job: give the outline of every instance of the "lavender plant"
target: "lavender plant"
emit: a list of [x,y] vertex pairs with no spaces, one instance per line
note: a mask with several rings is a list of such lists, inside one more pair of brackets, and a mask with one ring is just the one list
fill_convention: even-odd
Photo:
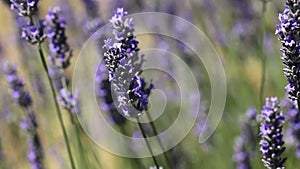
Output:
[[105,45],[106,51],[104,54],[104,58],[109,74],[109,79],[113,84],[114,89],[118,95],[118,107],[124,115],[136,118],[142,115],[142,112],[148,108],[148,98],[154,86],[151,82],[148,87],[144,79],[139,76],[141,72],[141,68],[143,61],[143,55],[141,60],[139,59],[138,50],[139,52],[138,43],[134,35],[134,27],[132,18],[123,18],[128,13],[121,8],[118,8],[115,14],[110,21],[113,26],[113,33],[115,37],[116,43],[111,39],[105,40]]
[[300,84],[299,80],[300,78],[299,71],[300,63],[298,58],[300,53],[299,49],[299,32],[300,24],[298,11],[300,8],[300,2],[297,0],[287,0],[285,4],[285,8],[283,12],[279,14],[280,24],[277,25],[275,34],[279,35],[279,41],[281,42],[282,46],[280,50],[283,56],[281,58],[283,61],[284,69],[283,69],[285,77],[286,77],[289,83],[286,87],[290,99],[298,102],[298,106],[300,103],[299,99],[300,97],[299,93],[300,89]]
[[48,58],[50,64],[49,74],[53,83],[54,88],[59,94],[57,98],[57,102],[59,103],[62,108],[69,112],[70,117],[76,138],[79,152],[81,156],[79,160],[82,168],[87,168],[87,157],[84,157],[85,153],[84,152],[84,144],[82,139],[86,136],[80,125],[76,115],[80,115],[80,111],[81,111],[77,93],[72,93],[68,88],[67,79],[65,73],[66,69],[70,66],[70,61],[72,57],[72,51],[68,42],[67,37],[65,33],[66,22],[63,16],[59,7],[55,7],[51,10],[50,10],[46,17],[45,23],[49,44],[50,54]]
[[31,169],[43,169],[44,167],[44,162],[43,160],[44,158],[42,145],[37,131],[38,124],[37,123],[35,114],[33,110],[32,109],[32,100],[30,94],[25,90],[24,85],[25,84],[23,79],[22,79],[18,76],[17,71],[15,67],[6,63],[5,66],[5,71],[6,79],[12,90],[12,96],[16,101],[21,108],[26,112],[26,116],[25,119],[23,119],[21,123],[21,127],[28,133],[28,147],[27,158],[31,165]]
[[[299,142],[300,139],[298,135],[299,131],[299,125],[300,115],[299,111],[300,103],[300,80],[299,82],[300,77],[299,70],[300,66],[299,55],[300,53],[299,48],[300,42],[299,38],[300,26],[299,13],[300,5],[300,1],[296,0],[287,0],[285,4],[285,8],[283,12],[279,14],[280,24],[277,25],[275,34],[279,35],[279,41],[281,42],[282,46],[280,50],[283,53],[281,58],[283,62],[284,67],[283,72],[289,83],[285,88],[292,102],[292,106],[289,110],[287,115],[291,122],[290,128],[288,129],[288,133],[293,137],[296,142]],[[300,152],[299,146],[297,146],[297,152]]]
[[[139,127],[144,138],[147,137],[145,132],[140,122],[139,123],[139,118],[148,108],[148,98],[154,86],[151,82],[148,86],[145,80],[140,77],[141,72],[141,68],[143,61],[143,55],[140,60],[138,52],[139,50],[138,46],[138,42],[134,35],[134,26],[132,18],[125,18],[127,12],[122,8],[118,8],[114,15],[110,21],[113,27],[114,41],[111,39],[104,40],[105,44],[104,46],[106,50],[104,54],[104,58],[107,70],[108,70],[109,76],[108,80],[112,83],[113,90],[115,91],[118,99],[117,104],[119,109],[124,116],[132,117],[137,119]],[[146,143],[149,150],[152,156],[153,161],[157,167],[159,166],[157,161],[153,154],[153,153],[151,148],[146,138]]]
[[285,168],[284,164],[287,158],[283,158],[282,155],[285,150],[282,131],[282,123],[283,125],[285,119],[284,118],[283,113],[279,110],[280,108],[279,103],[277,97],[272,97],[270,98],[266,98],[266,103],[261,111],[261,113],[260,117],[262,120],[260,127],[260,133],[259,133],[261,137],[260,146],[260,150],[262,153],[262,163],[263,161],[265,167],[269,169],[283,169]]
[[239,169],[251,169],[252,167],[250,162],[253,157],[253,155],[255,151],[256,140],[253,128],[256,124],[256,110],[253,108],[251,108],[247,111],[246,116],[247,116],[242,122],[242,128],[240,134],[235,140],[234,148],[235,152],[234,157],[233,155],[233,160],[236,164],[236,168]]
[[[25,19],[29,20],[27,25],[22,28],[22,37],[30,43],[33,44],[38,44],[38,49],[40,57],[43,67],[47,73],[47,77],[50,83],[51,88],[53,97],[56,99],[56,95],[53,83],[49,74],[49,71],[42,48],[41,44],[45,38],[44,31],[44,25],[43,21],[39,21],[39,24],[35,23],[34,18],[33,20],[33,15],[37,12],[38,8],[37,6],[38,0],[34,0],[20,1],[11,0],[12,9],[16,10],[19,15],[24,17]],[[64,25],[65,27],[64,21],[57,17],[55,14],[56,10],[55,12],[50,11],[46,18],[45,24],[51,25],[47,29],[47,36],[50,41],[54,39],[59,41],[51,41],[54,43],[50,43],[50,50],[52,54],[60,60],[60,64],[65,68],[69,65],[69,60],[72,56],[71,53],[66,57],[63,53],[68,51],[68,46],[64,46],[67,44],[59,44],[64,42],[65,36],[60,36],[64,34]],[[63,132],[64,138],[66,143],[71,165],[73,169],[75,169],[75,166],[68,137],[62,117],[62,115],[57,102],[55,100],[55,108],[58,115],[60,124]],[[55,29],[55,26],[59,26],[58,27],[59,32],[53,32],[53,26]],[[54,21],[51,23],[51,19]]]

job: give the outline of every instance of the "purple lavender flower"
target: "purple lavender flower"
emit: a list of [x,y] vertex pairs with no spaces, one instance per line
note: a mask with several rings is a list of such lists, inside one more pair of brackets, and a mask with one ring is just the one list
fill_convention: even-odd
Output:
[[32,105],[32,101],[30,96],[28,92],[25,91],[24,86],[24,80],[19,77],[17,73],[16,68],[15,66],[9,65],[6,62],[5,72],[4,72],[6,76],[6,80],[9,84],[12,90],[12,95],[13,97],[17,102],[20,106],[26,108]]
[[105,40],[105,45],[106,51],[104,55],[104,59],[109,73],[109,79],[112,83],[114,88],[118,95],[118,108],[120,108],[122,113],[126,116],[139,117],[142,113],[142,111],[146,110],[148,106],[148,98],[154,86],[151,82],[148,86],[143,78],[139,77],[141,72],[141,68],[143,61],[143,55],[141,59],[138,54],[139,49],[138,46],[138,42],[134,35],[134,26],[132,18],[124,18],[127,13],[123,8],[118,8],[114,16],[110,20],[113,26],[113,31],[115,42],[111,39]]
[[15,10],[20,16],[31,16],[37,12],[38,8],[38,4],[39,0],[10,0],[11,4],[11,9]]
[[291,144],[290,145],[295,147],[296,149],[296,157],[299,158],[300,158],[300,115],[297,108],[296,104],[289,99],[287,98],[286,98],[281,102],[282,107],[286,108],[286,121],[290,122],[289,123],[289,127],[286,132],[285,137],[286,135],[287,144]]
[[80,107],[78,101],[78,95],[76,94],[74,94],[68,91],[67,89],[63,88],[60,90],[60,93],[58,99],[58,103],[65,109],[71,111],[69,112],[73,114],[73,115],[80,112]]
[[253,130],[253,126],[257,125],[256,120],[256,112],[255,108],[250,108],[246,113],[246,119],[243,119],[242,124],[242,129],[239,136],[235,139],[235,143],[234,147],[235,153],[233,157],[233,161],[236,163],[236,168],[239,169],[250,169],[252,168],[250,162],[253,157],[253,155],[256,150],[256,137]]
[[286,87],[290,99],[294,100],[298,100],[300,96],[300,73],[299,75],[300,67],[300,62],[299,58],[300,50],[300,40],[299,38],[300,22],[298,10],[300,9],[300,2],[295,0],[287,0],[286,2],[284,11],[281,13],[279,15],[280,24],[276,26],[276,30],[275,34],[279,35],[279,40],[282,44],[281,51],[283,55],[282,57],[284,68],[284,74],[287,79],[289,83]]
[[46,35],[44,33],[44,28],[43,21],[40,21],[40,26],[38,27],[29,22],[28,21],[27,25],[22,27],[22,31],[21,38],[25,39],[28,42],[32,44],[41,43],[46,37]]
[[285,168],[284,165],[286,158],[282,158],[281,156],[285,149],[284,144],[282,130],[282,123],[283,125],[285,119],[284,118],[283,113],[278,109],[280,108],[279,103],[277,97],[272,97],[270,98],[266,98],[266,103],[261,112],[260,118],[264,121],[261,122],[260,129],[260,133],[259,133],[261,137],[260,146],[260,150],[262,153],[262,161],[266,167],[270,169],[274,168],[278,168],[282,169]]
[[235,161],[237,169],[250,169],[252,168],[250,162],[250,154],[247,149],[246,146],[248,145],[245,143],[245,139],[241,137],[239,137],[236,139],[235,146],[235,153],[233,157],[233,161]]
[[57,59],[58,61],[58,65],[59,63],[62,68],[67,68],[70,64],[70,60],[72,56],[72,51],[67,41],[67,37],[65,33],[65,30],[66,24],[65,20],[61,14],[61,11],[59,7],[54,7],[54,8],[50,10],[46,16],[45,23],[44,23],[46,27],[46,32],[49,42],[49,47],[51,55]]
[[22,120],[20,124],[21,128],[22,128],[27,131],[28,135],[28,147],[27,158],[31,165],[31,169],[42,169],[44,168],[43,161],[43,151],[42,147],[37,131],[37,127],[38,127],[35,114],[33,110],[31,108],[32,103],[31,98],[28,92],[25,91],[24,86],[24,82],[17,74],[16,67],[12,66],[7,63],[5,63],[5,69],[6,79],[9,84],[11,87],[13,92],[12,93],[13,97],[17,100],[18,104],[25,109],[26,113],[26,117]]
[[31,165],[31,168],[34,169],[42,169],[44,168],[43,163],[43,154],[41,142],[38,135],[37,131],[37,126],[30,122],[26,119],[24,119],[20,124],[22,128],[28,132],[28,142],[27,140],[28,147],[27,154],[27,158]]

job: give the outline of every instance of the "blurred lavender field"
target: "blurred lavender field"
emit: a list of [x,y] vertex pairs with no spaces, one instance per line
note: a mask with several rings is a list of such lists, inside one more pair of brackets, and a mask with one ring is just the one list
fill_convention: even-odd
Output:
[[[299,168],[300,148],[300,116],[298,106],[300,102],[299,49],[300,22],[299,18],[300,0],[225,0],[221,1],[213,0],[160,0],[57,0],[51,1],[39,0],[1,0],[0,5],[0,91],[0,169],[84,168],[107,169],[132,168],[132,169],[153,168],[157,165],[167,169],[228,169],[275,168]],[[206,122],[212,98],[212,87],[207,66],[214,70],[214,65],[205,65],[198,57],[194,50],[183,41],[193,31],[174,21],[166,24],[170,32],[175,32],[180,39],[175,40],[167,36],[156,34],[136,34],[136,30],[151,28],[161,31],[155,27],[161,18],[145,19],[145,25],[139,25],[140,21],[123,19],[128,15],[142,12],[157,12],[171,14],[184,19],[199,28],[212,44],[224,68],[226,77],[226,92],[226,102],[222,118],[215,131],[210,121]],[[97,141],[89,137],[94,133],[107,137],[102,124],[96,124],[94,128],[88,128],[84,121],[94,120],[93,112],[97,114],[100,109],[107,123],[116,131],[131,138],[153,137],[166,130],[175,122],[179,115],[179,110],[195,119],[195,123],[192,128],[177,145],[161,154],[144,158],[136,158],[119,156],[98,145]],[[181,87],[176,78],[165,72],[152,70],[142,72],[142,64],[159,65],[173,72],[182,72],[168,58],[174,56],[167,52],[172,52],[178,56],[194,76],[197,83],[197,92],[192,89],[183,95]],[[112,144],[118,142],[121,149],[134,154],[139,148],[136,142],[128,144],[113,138],[104,138]],[[198,143],[198,137],[206,124],[205,131],[213,133],[205,143]],[[96,87],[93,96],[80,90],[71,90],[78,87],[74,84],[80,84],[90,88]],[[155,147],[147,146],[147,153],[164,150],[159,136]],[[121,86],[119,77],[127,76],[131,79],[125,91]],[[123,94],[117,106],[113,103],[116,94]],[[101,63],[94,63],[91,57],[105,58]],[[198,115],[191,106],[195,104],[200,104]],[[91,106],[92,102],[98,102],[99,109]],[[91,78],[95,78],[93,85],[86,80]],[[87,78],[76,80],[75,75]],[[82,65],[83,70],[77,71],[78,65]],[[93,75],[88,74],[91,69],[95,71]],[[150,119],[154,122],[141,123]],[[188,88],[192,81],[186,81]],[[145,63],[141,55],[145,53]],[[147,49],[160,49],[153,52]],[[130,108],[124,102],[132,104]],[[189,104],[181,105],[182,101]]]

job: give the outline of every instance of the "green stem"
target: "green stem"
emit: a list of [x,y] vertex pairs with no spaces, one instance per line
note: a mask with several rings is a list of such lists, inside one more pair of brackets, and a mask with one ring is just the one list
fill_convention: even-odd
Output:
[[262,68],[262,75],[260,89],[260,107],[264,106],[263,105],[264,99],[263,100],[264,89],[266,74],[266,59],[264,55],[264,38],[266,29],[265,26],[265,15],[267,7],[267,1],[263,0],[262,1],[262,16],[261,21],[262,27],[261,38],[260,43],[261,41],[260,48],[259,52],[260,50]]
[[80,126],[78,126],[75,124],[74,123],[75,132],[74,132],[76,137],[78,149],[80,161],[80,164],[81,168],[88,168],[87,166],[86,157],[84,156],[84,152],[82,142],[79,135],[80,135],[79,130],[80,130],[79,127]]
[[[166,152],[160,139],[158,138],[160,137],[157,137],[157,140],[161,149],[163,152],[165,158],[170,168],[174,168],[172,166],[172,164]],[[157,128],[156,130],[156,128],[151,117],[150,113],[147,111],[146,112],[147,118],[149,119],[150,123],[152,129],[154,134],[156,135],[154,136],[158,136]]]
[[45,57],[42,50],[41,43],[38,44],[38,49],[41,61],[44,68],[46,72],[48,81],[49,81],[51,89],[51,92],[54,99],[55,107],[59,120],[60,125],[63,133],[64,138],[67,148],[67,150],[72,169],[76,169],[72,154],[71,147],[69,143],[69,141],[66,130],[65,125],[63,121],[62,114],[56,99],[57,97],[53,83],[51,78],[49,74],[48,67],[46,63]]
[[149,142],[148,142],[146,134],[140,122],[139,117],[137,117],[138,125],[143,137],[145,140],[147,146],[152,158],[154,163],[157,168],[158,169],[159,167],[158,163],[154,155]]

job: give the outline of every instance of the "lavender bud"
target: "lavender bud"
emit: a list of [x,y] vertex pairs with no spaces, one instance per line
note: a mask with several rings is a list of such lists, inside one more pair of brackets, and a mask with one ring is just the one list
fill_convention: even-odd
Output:
[[10,0],[11,4],[11,9],[16,11],[20,16],[31,16],[35,13],[37,12],[38,8],[38,4],[39,0]]
[[70,113],[72,113],[74,115],[80,112],[80,107],[79,107],[77,95],[74,95],[66,89],[64,88],[63,87],[60,91],[60,93],[57,99],[59,104],[65,109],[70,111]]
[[284,56],[281,57],[283,61],[284,69],[283,69],[285,77],[286,77],[289,83],[286,88],[288,92],[290,99],[295,100],[299,99],[300,83],[300,74],[299,76],[300,66],[299,56],[300,54],[300,41],[299,37],[300,19],[299,11],[300,7],[300,1],[292,0],[286,0],[284,12],[280,13],[279,16],[280,24],[276,26],[276,30],[275,34],[279,35],[279,41],[281,42],[282,46],[280,50]]
[[267,168],[270,169],[274,168],[283,169],[285,168],[284,165],[286,158],[281,158],[282,154],[285,150],[283,138],[282,129],[282,123],[283,125],[285,119],[284,118],[283,113],[279,111],[280,106],[277,97],[272,97],[270,98],[266,98],[266,103],[261,112],[260,118],[264,121],[261,122],[260,129],[260,133],[259,133],[261,137],[260,146],[260,150],[262,153],[262,161]]
[[46,32],[49,42],[49,47],[51,55],[57,59],[60,63],[61,68],[67,68],[70,64],[70,60],[72,56],[72,52],[69,45],[67,41],[67,38],[65,32],[66,23],[65,20],[61,14],[61,11],[59,7],[54,7],[53,9],[49,11],[47,15],[44,23],[46,27]]
[[22,28],[22,31],[21,38],[25,39],[28,42],[32,44],[41,43],[46,37],[46,35],[44,33],[44,28],[43,21],[40,21],[40,27],[38,27],[34,25],[29,22],[28,21],[27,25]]
[[10,86],[12,90],[12,97],[17,101],[20,106],[26,108],[32,105],[32,101],[30,96],[28,92],[25,91],[24,86],[24,80],[19,77],[16,70],[16,67],[8,64],[6,63],[4,68],[4,72],[6,76],[6,80]]

